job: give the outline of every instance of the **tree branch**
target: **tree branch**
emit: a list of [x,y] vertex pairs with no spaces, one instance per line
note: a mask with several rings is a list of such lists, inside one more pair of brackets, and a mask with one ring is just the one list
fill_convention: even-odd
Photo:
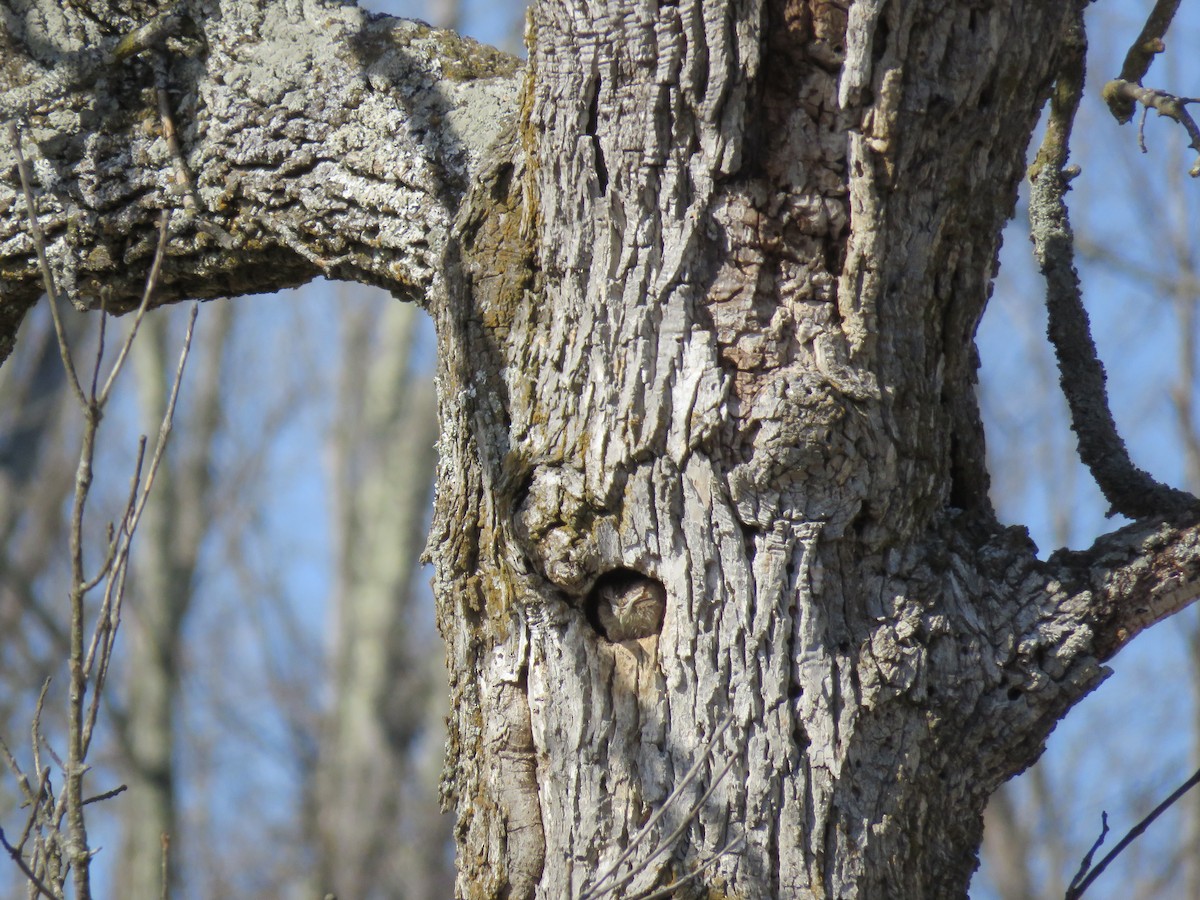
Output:
[[1156,55],[1164,49],[1163,40],[1168,29],[1180,4],[1180,0],[1157,0],[1141,32],[1130,48],[1124,61],[1120,77],[1125,80],[1139,82],[1146,74]]
[[1198,770],[1178,788],[1131,828],[1121,840],[1093,869],[1089,864],[1094,852],[1099,846],[1108,830],[1107,818],[1105,814],[1102,833],[1085,858],[1079,872],[1073,880],[1066,894],[1065,900],[1076,900],[1103,872],[1114,859],[1135,840],[1163,813],[1200,782],[1200,770]]
[[[1102,96],[1114,117],[1123,125],[1131,120],[1139,103],[1147,110],[1153,108],[1161,115],[1173,119],[1184,127],[1190,139],[1189,145],[1200,154],[1200,128],[1186,109],[1187,104],[1197,102],[1196,98],[1180,97],[1165,91],[1144,87],[1141,83],[1157,54],[1165,50],[1164,37],[1180,5],[1180,0],[1158,0],[1148,17],[1143,29],[1128,51],[1119,77],[1108,82],[1102,90]],[[1188,173],[1193,177],[1200,177],[1200,155]],[[1139,127],[1139,144],[1145,153],[1145,144]],[[1146,120],[1143,111],[1142,124]]]
[[[50,266],[61,291],[78,303],[96,305],[102,295],[115,313],[133,308],[142,295],[139,276],[153,256],[160,213],[172,209],[170,243],[156,302],[272,290],[301,283],[319,274],[380,285],[407,299],[420,299],[436,278],[457,204],[481,156],[515,107],[521,77],[519,60],[449,32],[336,3],[254,4],[217,0],[214,9],[191,3],[182,30],[191,40],[167,38],[164,48],[129,26],[105,30],[73,4],[51,4],[45,20],[63,31],[48,43],[32,20],[8,17],[0,25],[7,88],[0,92],[0,118],[21,122]],[[38,260],[18,192],[12,148],[0,150],[0,353],[20,311],[40,292]]]
[[1185,492],[1160,484],[1148,473],[1133,464],[1110,411],[1104,369],[1096,351],[1074,261],[1074,238],[1065,201],[1069,181],[1079,171],[1067,169],[1069,139],[1083,84],[1086,44],[1081,17],[1073,26],[1073,33],[1064,46],[1065,57],[1051,100],[1051,110],[1044,139],[1031,171],[1030,224],[1036,255],[1047,283],[1048,334],[1057,358],[1061,385],[1069,407],[1081,459],[1089,469],[1110,505],[1110,514],[1118,513],[1134,519],[1183,511],[1195,506],[1195,499]]
[[1073,628],[1084,626],[1093,631],[1090,650],[1101,661],[1109,659],[1141,632],[1187,607],[1200,596],[1200,527],[1193,522],[1183,526],[1161,521],[1131,525],[1098,539],[1087,551],[1059,551],[1047,562],[1047,591],[1054,587],[1065,588],[1070,596],[1060,604]]

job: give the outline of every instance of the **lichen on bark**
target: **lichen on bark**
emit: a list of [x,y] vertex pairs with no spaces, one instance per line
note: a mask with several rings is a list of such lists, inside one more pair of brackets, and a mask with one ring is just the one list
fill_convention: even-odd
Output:
[[[1039,561],[1024,529],[1001,527],[988,502],[973,343],[1039,107],[1050,88],[1070,6],[1019,0],[980,4],[695,0],[659,4],[541,0],[531,10],[525,67],[441,33],[337,5],[292,2],[263,6],[195,0],[192,20],[204,40],[166,65],[200,209],[176,217],[163,300],[281,286],[321,274],[376,283],[428,306],[437,327],[441,433],[437,500],[429,547],[453,701],[444,794],[458,809],[461,897],[582,897],[610,870],[631,897],[695,876],[696,890],[749,897],[960,896],[975,866],[984,801],[998,783],[1035,760],[1052,725],[1106,674],[1102,663],[1139,630],[1193,600],[1198,566],[1193,522],[1139,523],[1083,553]],[[25,119],[58,272],[76,289],[106,263],[133,271],[151,217],[182,205],[168,187],[172,161],[142,95],[149,77],[139,59],[109,75],[120,115],[96,116],[100,99],[76,85],[43,109],[34,95],[62,71],[58,57],[36,58],[7,24],[20,77],[3,84],[7,106]],[[6,316],[33,299],[35,267],[3,157],[0,161],[0,280]],[[602,619],[600,590],[621,584],[655,586],[652,624],[627,634]],[[205,219],[234,240],[228,248],[197,224]],[[118,304],[135,279],[109,278]]]

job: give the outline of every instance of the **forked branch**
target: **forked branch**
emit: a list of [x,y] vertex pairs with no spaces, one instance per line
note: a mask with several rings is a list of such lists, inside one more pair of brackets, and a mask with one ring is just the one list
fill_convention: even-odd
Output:
[[1195,773],[1130,829],[1127,833],[1099,863],[1092,867],[1091,858],[1102,843],[1108,831],[1107,814],[1103,814],[1102,833],[1089,851],[1067,890],[1064,900],[1077,900],[1086,890],[1103,872],[1114,859],[1147,830],[1154,821],[1200,782],[1200,769]]
[[1180,4],[1180,0],[1158,0],[1148,17],[1143,29],[1128,51],[1119,77],[1111,80],[1103,87],[1102,95],[1114,117],[1123,124],[1131,120],[1139,104],[1143,107],[1142,123],[1139,129],[1139,144],[1145,153],[1144,132],[1145,113],[1150,109],[1181,124],[1189,136],[1191,148],[1197,151],[1198,157],[1189,172],[1192,177],[1200,177],[1200,128],[1185,107],[1190,103],[1197,102],[1197,98],[1181,97],[1162,90],[1144,87],[1141,83],[1157,54],[1165,50],[1164,37]]
[[1081,14],[1071,25],[1072,32],[1064,46],[1065,55],[1051,99],[1050,114],[1044,139],[1031,171],[1030,224],[1035,253],[1047,283],[1048,337],[1053,345],[1081,459],[1089,469],[1110,505],[1110,514],[1118,513],[1133,519],[1179,513],[1196,507],[1196,500],[1190,494],[1162,484],[1133,463],[1113,419],[1108,400],[1105,371],[1096,351],[1074,261],[1074,237],[1065,200],[1070,181],[1079,171],[1067,168],[1069,141],[1084,82],[1086,42]]
[[[7,747],[0,747],[32,811],[19,843],[12,846],[0,832],[0,839],[36,893],[57,898],[65,896],[68,877],[73,881],[73,895],[80,900],[90,899],[90,863],[96,852],[89,847],[83,807],[119,792],[125,788],[90,797],[84,795],[84,778],[89,768],[87,760],[118,627],[131,544],[163,454],[192,337],[197,309],[193,306],[181,356],[149,465],[144,473],[146,438],[140,440],[128,502],[117,528],[109,524],[106,550],[98,571],[88,578],[84,561],[84,514],[92,485],[97,433],[116,378],[125,365],[131,344],[154,294],[167,244],[168,214],[162,214],[157,247],[139,307],[127,337],[103,381],[100,376],[105,353],[103,324],[87,391],[80,382],[57,308],[58,290],[47,257],[45,239],[17,131],[11,123],[8,129],[22,183],[29,228],[53,312],[60,353],[72,391],[81,405],[84,425],[69,526],[70,609],[67,750],[64,760],[56,754],[42,733],[40,723],[46,687],[39,698],[33,721],[33,766],[40,788],[31,793],[30,782]],[[49,766],[42,763],[41,750],[45,749],[63,774],[64,787],[56,797],[49,788]],[[88,594],[103,583],[105,592],[98,615],[89,614]],[[24,849],[29,837],[33,837],[32,850]],[[89,619],[94,619],[88,638]]]

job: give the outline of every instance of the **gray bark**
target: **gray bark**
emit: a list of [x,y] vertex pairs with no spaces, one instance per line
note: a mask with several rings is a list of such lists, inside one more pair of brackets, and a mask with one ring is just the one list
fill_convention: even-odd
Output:
[[[194,5],[191,21],[206,40],[169,63],[197,208],[174,217],[175,252],[162,300],[282,285],[325,271],[425,298],[438,328],[441,435],[436,513],[429,548],[450,669],[451,733],[444,790],[457,807],[460,897],[579,897],[616,865],[625,896],[641,896],[692,875],[697,891],[749,897],[962,896],[975,866],[987,795],[1036,758],[1052,725],[1106,674],[1102,663],[1142,630],[1195,599],[1200,535],[1189,522],[1146,520],[1042,564],[1023,529],[1000,527],[988,502],[972,343],[1037,112],[1052,79],[1070,4],[763,0],[540,2],[530,12],[528,66],[404,25],[317,3]],[[6,55],[39,81],[6,83],[5,113],[27,115],[58,271],[81,293],[104,254],[131,269],[145,255],[155,211],[185,205],[166,188],[171,162],[140,99],[137,64],[105,84],[118,106],[97,117],[98,95],[53,78],[66,71],[33,33],[7,24],[9,46],[37,46],[43,63]],[[0,173],[0,236],[6,308],[29,302],[36,272],[4,158]],[[462,129],[485,109],[512,115],[507,130]],[[68,96],[43,113],[37,96]]]
[[[239,294],[301,284],[318,274],[381,285],[409,299],[418,298],[437,277],[454,203],[516,90],[515,59],[448,32],[331,3],[288,2],[267,4],[204,2],[181,4],[177,36],[130,58],[118,59],[120,39],[168,5],[145,2],[70,4],[14,0],[0,5],[0,88],[3,116],[17,118],[40,185],[39,208],[52,265],[62,286],[81,301],[121,310],[137,303],[153,251],[160,209],[172,209],[171,246],[162,293],[206,297]],[[0,288],[4,297],[4,333],[40,293],[33,243],[10,176],[12,148],[0,150],[5,180],[0,192]],[[155,60],[165,68],[163,77],[183,159],[173,155],[157,105]],[[6,357],[12,338],[8,333],[0,355]]]

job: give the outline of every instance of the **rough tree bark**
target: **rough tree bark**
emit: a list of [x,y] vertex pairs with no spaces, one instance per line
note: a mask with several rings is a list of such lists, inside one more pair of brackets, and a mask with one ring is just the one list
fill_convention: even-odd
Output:
[[[160,208],[173,210],[171,255],[160,300],[249,292],[327,275],[379,284],[430,309],[439,336],[440,467],[430,554],[451,673],[451,739],[443,788],[458,810],[459,894],[465,897],[582,897],[615,865],[625,896],[641,896],[693,874],[697,892],[751,897],[962,896],[975,866],[985,800],[998,784],[1036,759],[1053,724],[1106,674],[1102,664],[1135,635],[1195,598],[1200,536],[1186,513],[1140,521],[1079,552],[1039,562],[1024,529],[999,527],[989,505],[972,345],[1035,120],[1067,46],[1072,3],[788,0],[539,0],[529,14],[527,65],[444,33],[316,0],[264,4],[190,0],[125,42],[154,4],[5,0],[0,41],[2,114],[18,118],[40,183],[39,205],[57,275],[82,301],[124,307],[137,292]],[[0,281],[7,335],[39,291],[37,266],[7,147],[0,154]],[[173,118],[180,152],[162,133]]]

